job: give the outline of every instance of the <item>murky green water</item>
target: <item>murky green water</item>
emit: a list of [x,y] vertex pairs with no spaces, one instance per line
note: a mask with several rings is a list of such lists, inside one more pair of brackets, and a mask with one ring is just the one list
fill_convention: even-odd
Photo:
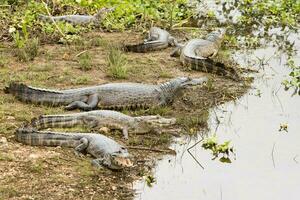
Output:
[[[236,158],[230,165],[211,160],[212,156],[209,151],[202,149],[201,144],[193,148],[192,152],[205,169],[203,170],[187,152],[187,148],[197,141],[187,141],[183,137],[171,147],[177,151],[177,156],[165,156],[158,164],[154,171],[154,175],[157,181],[150,189],[144,182],[140,182],[135,185],[137,192],[136,199],[149,200],[157,199],[162,200],[172,199],[177,200],[214,200],[218,199],[227,200],[234,200],[238,199],[247,200],[264,200],[268,199],[277,200],[287,199],[292,200],[300,200],[300,96],[291,96],[291,92],[284,91],[281,82],[289,72],[285,65],[286,55],[275,56],[276,50],[272,47],[264,49],[259,49],[248,53],[236,52],[235,59],[241,64],[249,62],[254,66],[259,67],[257,58],[270,58],[268,62],[256,77],[252,89],[235,103],[228,103],[211,111],[210,120],[210,135],[216,133],[220,141],[231,140],[236,152]],[[295,49],[300,49],[300,35],[292,35],[291,39],[296,40]],[[288,132],[278,131],[281,123],[288,123]],[[295,59],[296,63],[300,64],[300,56],[299,52]],[[219,125],[216,118],[221,121]]]

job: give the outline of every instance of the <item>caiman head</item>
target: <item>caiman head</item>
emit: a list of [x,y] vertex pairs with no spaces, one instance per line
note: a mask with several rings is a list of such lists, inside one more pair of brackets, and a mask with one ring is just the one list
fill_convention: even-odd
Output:
[[149,133],[150,132],[159,133],[160,131],[159,129],[162,127],[166,127],[172,125],[173,125],[176,123],[176,119],[174,118],[166,118],[162,117],[159,115],[151,115],[149,116],[142,116],[134,117],[134,123],[131,124],[133,125],[129,127],[129,131],[132,133],[139,134]]
[[108,168],[118,170],[125,168],[129,168],[133,166],[133,164],[131,160],[131,156],[128,152],[126,148],[124,146],[120,146],[119,150],[114,152],[110,154],[105,155],[104,159],[105,159],[104,163]]
[[188,87],[188,86],[192,86],[199,85],[205,82],[207,82],[207,77],[198,78],[182,77],[177,77],[167,82],[160,84],[159,88],[160,87],[162,98],[165,98],[161,100],[166,102],[164,103],[169,103],[173,101],[173,98],[176,94],[178,92],[182,89]]
[[209,41],[221,43],[225,37],[226,32],[226,28],[221,28],[217,30],[212,32],[207,35],[206,40],[210,40]]
[[94,15],[98,20],[103,18],[106,14],[114,11],[115,9],[115,7],[109,8],[103,7],[105,8],[102,8]]

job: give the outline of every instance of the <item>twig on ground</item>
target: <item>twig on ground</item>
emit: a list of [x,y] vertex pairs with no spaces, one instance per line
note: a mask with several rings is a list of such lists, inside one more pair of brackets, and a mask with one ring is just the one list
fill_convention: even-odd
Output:
[[273,145],[271,156],[272,156],[272,160],[274,168],[275,168],[275,164],[274,155],[275,143]]
[[298,165],[299,162],[295,159],[299,156],[297,155],[296,156],[295,155],[293,159]]
[[127,146],[127,148],[132,149],[142,150],[149,151],[157,152],[166,153],[172,154],[176,155],[176,154],[175,150],[169,149],[158,149],[145,147],[139,146]]
[[48,15],[55,26],[60,33],[65,39],[66,37],[65,35],[58,26],[54,19],[53,19],[51,14],[50,13],[49,8],[48,10],[48,6],[43,0],[43,3],[47,12]]
[[77,57],[83,54],[89,50],[85,50],[83,51],[82,51],[79,53],[74,56]]
[[204,171],[204,168],[200,163],[194,156],[190,151],[190,149],[191,149],[201,142],[202,140],[203,142],[203,138],[197,142],[193,145],[187,149],[188,152],[197,163]]

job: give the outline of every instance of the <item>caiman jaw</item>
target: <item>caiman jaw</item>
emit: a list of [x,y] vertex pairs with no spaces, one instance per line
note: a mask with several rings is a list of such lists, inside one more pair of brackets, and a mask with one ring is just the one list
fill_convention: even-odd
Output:
[[206,83],[208,79],[206,78],[208,77],[204,77],[200,78],[189,78],[189,80],[183,83],[182,86],[191,86],[203,84],[205,81]]
[[111,162],[115,167],[120,169],[125,168],[129,168],[133,166],[133,164],[129,158],[127,157],[123,157],[115,156],[117,157],[112,157],[112,162]]

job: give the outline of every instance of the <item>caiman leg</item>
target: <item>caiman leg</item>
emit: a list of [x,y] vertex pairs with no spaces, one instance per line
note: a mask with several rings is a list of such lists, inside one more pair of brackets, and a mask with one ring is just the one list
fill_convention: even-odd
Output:
[[108,155],[104,155],[103,157],[95,159],[91,161],[92,165],[97,168],[103,168],[103,166],[108,166],[108,168],[111,164],[110,160]]
[[158,39],[159,35],[157,34],[150,34],[149,32],[148,38],[144,40],[144,43],[146,43],[150,41],[154,41]]
[[88,146],[88,142],[89,143],[87,138],[81,138],[80,141],[81,143],[77,146],[75,147],[75,151],[74,151],[76,155],[81,157],[83,156],[83,152],[85,151]]
[[179,57],[181,53],[181,51],[184,46],[185,45],[180,43],[173,37],[172,36],[169,40],[169,45],[171,41],[174,45],[173,46],[175,45],[175,49],[171,52],[170,56],[173,57]]
[[91,161],[92,166],[94,166],[94,167],[102,169],[103,167],[103,163],[105,159],[103,158],[98,158]]
[[86,103],[82,101],[75,101],[71,103],[67,106],[64,108],[67,110],[72,110],[78,108],[85,111],[89,111],[92,110],[97,107],[99,100],[98,94],[93,94],[88,97],[87,103]]
[[177,47],[170,53],[170,57],[179,57],[180,55],[181,47]]
[[215,52],[214,50],[214,53],[210,56],[209,57],[209,58],[213,58],[217,55],[218,51],[217,49]]
[[92,116],[83,116],[82,119],[83,123],[87,125],[91,128],[96,128],[97,126],[97,130],[99,128],[106,127],[110,129],[112,129],[121,130],[123,135],[125,139],[128,139],[128,127],[124,126],[114,123],[110,123],[106,121],[100,122],[96,117]]

